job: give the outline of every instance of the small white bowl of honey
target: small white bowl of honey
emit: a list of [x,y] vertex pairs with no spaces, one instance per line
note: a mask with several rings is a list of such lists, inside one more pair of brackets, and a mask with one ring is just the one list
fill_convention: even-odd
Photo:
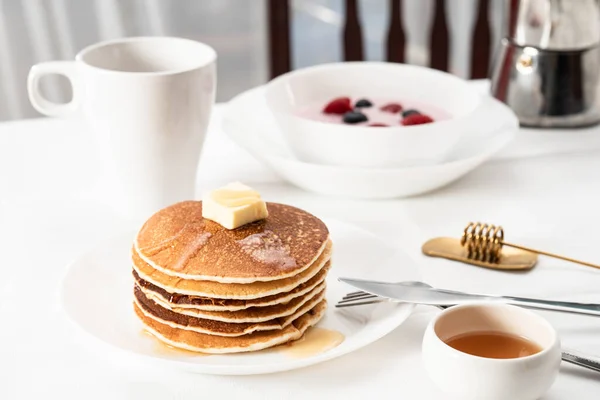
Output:
[[430,323],[426,331],[423,342],[423,363],[430,377],[441,390],[460,399],[487,400],[532,400],[540,398],[551,387],[557,376],[561,360],[560,340],[557,333],[550,323],[537,314],[519,307],[504,304],[482,303],[473,303],[448,308],[436,316]]

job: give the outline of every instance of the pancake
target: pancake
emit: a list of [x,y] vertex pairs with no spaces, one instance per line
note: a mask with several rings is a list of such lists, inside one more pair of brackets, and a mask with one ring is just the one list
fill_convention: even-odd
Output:
[[140,278],[134,269],[132,272],[136,283],[144,293],[147,296],[165,308],[191,309],[205,311],[237,311],[247,309],[253,307],[266,307],[289,302],[298,297],[306,294],[320,284],[324,282],[331,263],[329,261],[317,274],[306,282],[301,284],[289,292],[286,292],[261,298],[245,300],[233,300],[193,296],[176,293],[170,293],[155,285]]
[[244,225],[236,229],[228,230],[219,224],[202,217],[202,201],[185,201],[165,208],[150,217],[137,234],[134,245],[137,255],[154,269],[168,276],[191,280],[244,284],[280,280],[297,275],[311,266],[324,250],[329,238],[328,229],[320,219],[300,209],[283,204],[267,203],[269,216],[265,219]]
[[[175,307],[169,309],[173,312],[193,317],[225,322],[232,323],[250,323],[263,322],[278,318],[289,316],[294,313],[307,302],[325,289],[326,285],[323,281],[307,294],[297,297],[290,302],[264,307],[253,307],[237,311],[207,311]],[[158,302],[155,298],[146,296],[160,306],[164,308],[163,303]]]
[[162,273],[143,261],[134,250],[132,253],[133,267],[140,278],[153,284],[163,289],[167,292],[202,297],[239,300],[256,299],[289,292],[312,278],[319,273],[330,259],[332,246],[331,242],[327,240],[324,250],[310,267],[294,276],[275,281],[255,282],[247,284],[235,283],[222,283],[211,281],[187,280]]
[[192,331],[209,335],[233,337],[249,334],[257,331],[280,330],[291,324],[297,318],[307,312],[324,299],[326,293],[323,289],[290,315],[262,322],[250,323],[230,323],[193,317],[176,313],[161,307],[150,299],[146,298],[140,290],[136,287],[134,290],[135,296],[135,303],[146,316],[165,325],[175,328]]
[[163,342],[171,346],[191,351],[214,354],[235,353],[261,350],[295,340],[300,339],[307,329],[319,322],[325,313],[327,302],[323,300],[312,309],[300,316],[289,325],[283,329],[270,331],[258,332],[237,337],[229,337],[209,335],[187,330],[174,328],[150,318],[144,314],[138,305],[134,303],[135,312],[145,326],[146,330]]

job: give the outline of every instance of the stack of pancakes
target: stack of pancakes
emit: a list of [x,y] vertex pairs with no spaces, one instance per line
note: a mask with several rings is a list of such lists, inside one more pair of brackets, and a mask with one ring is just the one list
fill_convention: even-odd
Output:
[[330,264],[331,246],[328,229],[321,220],[302,210],[282,204],[267,203],[269,217],[231,230],[202,217],[202,202],[189,201],[176,204],[158,212],[144,224],[136,237],[132,251],[134,286],[134,310],[147,330],[166,344],[183,349],[207,353],[228,353],[254,351],[299,339],[308,328],[320,320],[326,309],[325,280]]

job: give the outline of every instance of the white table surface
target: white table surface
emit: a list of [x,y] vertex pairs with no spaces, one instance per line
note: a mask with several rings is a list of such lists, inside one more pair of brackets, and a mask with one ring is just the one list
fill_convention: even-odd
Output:
[[[93,186],[97,171],[88,130],[77,121],[40,119],[0,124],[0,346],[0,399],[42,398],[79,399],[136,399],[153,400],[205,398],[282,399],[332,398],[355,399],[447,399],[432,385],[421,366],[420,343],[426,324],[436,310],[421,306],[401,327],[383,339],[355,353],[310,368],[266,376],[234,377],[207,376],[150,368],[118,352],[96,349],[68,323],[60,308],[56,290],[69,262],[97,242],[128,227],[128,223],[115,215],[103,202]],[[201,160],[198,186],[200,192],[235,179],[259,188],[266,199],[294,204],[322,217],[332,217],[352,222],[391,240],[414,257],[426,281],[434,285],[455,289],[600,302],[600,271],[543,258],[532,272],[518,275],[493,271],[421,256],[420,245],[428,236],[457,236],[466,222],[477,219],[505,225],[509,240],[599,262],[600,186],[600,150],[524,159],[498,160],[487,164],[451,186],[421,197],[373,202],[315,196],[285,184],[230,141],[218,129],[222,107],[217,107]],[[544,313],[560,332],[564,345],[586,352],[600,354],[600,319],[560,314]],[[558,380],[544,399],[598,399],[600,395],[600,375],[564,365]]]

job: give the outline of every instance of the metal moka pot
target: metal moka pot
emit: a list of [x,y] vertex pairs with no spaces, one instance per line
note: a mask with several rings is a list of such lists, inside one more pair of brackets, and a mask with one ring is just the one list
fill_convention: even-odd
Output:
[[491,72],[491,91],[493,96],[507,104],[517,115],[522,125],[538,127],[579,127],[600,123],[600,10],[597,0],[520,0],[515,31],[512,36],[503,39]]

